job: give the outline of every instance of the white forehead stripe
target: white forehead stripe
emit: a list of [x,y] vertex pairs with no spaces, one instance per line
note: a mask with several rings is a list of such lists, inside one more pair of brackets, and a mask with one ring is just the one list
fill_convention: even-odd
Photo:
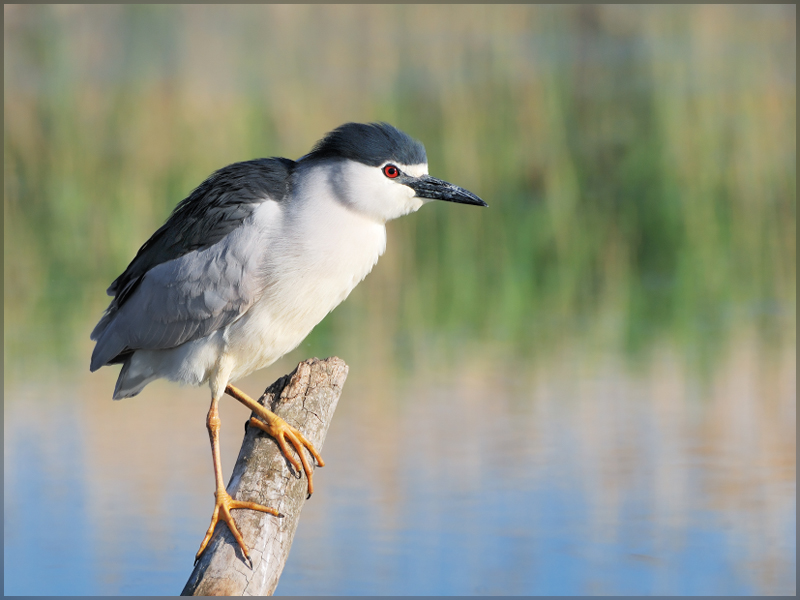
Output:
[[[399,168],[403,172],[414,177],[419,177],[419,176],[428,174],[428,167],[427,163],[418,164],[412,165],[406,165],[401,163],[393,162],[388,162],[384,164],[393,164]],[[381,168],[384,166],[386,165],[382,165]]]

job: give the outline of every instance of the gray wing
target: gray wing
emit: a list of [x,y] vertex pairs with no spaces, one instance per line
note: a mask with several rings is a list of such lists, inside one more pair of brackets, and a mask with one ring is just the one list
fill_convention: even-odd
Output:
[[235,231],[211,248],[191,252],[155,267],[146,273],[137,288],[114,314],[98,339],[92,356],[91,369],[95,370],[106,364],[123,361],[131,352],[141,349],[167,349],[201,338],[233,322],[246,312],[259,296],[262,286],[257,267],[258,254],[245,252],[253,243],[246,231]]
[[289,177],[293,163],[285,159],[262,159],[231,165],[215,173],[176,208],[168,221],[142,247],[126,270],[109,288],[109,293],[116,296],[90,337],[97,341],[90,365],[92,372],[107,364],[123,362],[134,350],[171,348],[205,336],[237,320],[257,299],[262,283],[259,276],[257,247],[263,249],[266,241],[256,239],[260,232],[257,227],[247,227],[249,217],[260,203],[270,199],[279,201],[288,193]]
[[107,293],[116,297],[112,305],[121,306],[138,285],[145,273],[157,265],[179,257],[194,250],[201,250],[218,242],[241,224],[257,205],[268,199],[280,201],[289,193],[290,176],[295,163],[289,159],[279,158],[268,158],[235,163],[217,171],[208,178],[177,206],[165,224],[141,247],[136,256],[126,269],[108,288]]

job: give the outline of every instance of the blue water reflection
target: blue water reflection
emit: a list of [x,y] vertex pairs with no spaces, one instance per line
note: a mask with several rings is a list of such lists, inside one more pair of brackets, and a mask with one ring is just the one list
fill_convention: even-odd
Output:
[[[655,594],[668,595],[793,593],[796,587],[793,347],[771,371],[748,371],[747,358],[755,353],[744,347],[721,369],[712,385],[696,383],[674,362],[637,376],[612,363],[588,367],[578,359],[554,370],[541,369],[508,386],[509,378],[450,373],[425,383],[395,382],[375,401],[373,383],[352,372],[324,448],[327,467],[317,472],[318,491],[305,507],[289,560],[277,591],[281,594]],[[142,401],[114,403],[104,398],[101,381],[94,396],[79,382],[58,400],[37,406],[37,397],[55,396],[34,386],[13,391],[5,410],[5,594],[173,594],[183,587],[211,508],[212,480],[198,391],[162,385]],[[245,414],[228,405],[223,416],[223,466],[229,474],[241,437]]]

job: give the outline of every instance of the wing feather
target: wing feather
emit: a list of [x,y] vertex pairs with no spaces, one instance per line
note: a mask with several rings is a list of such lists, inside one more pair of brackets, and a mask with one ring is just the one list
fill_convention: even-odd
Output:
[[287,193],[292,162],[285,159],[261,159],[227,166],[210,177],[179,205],[165,224],[144,244],[123,274],[107,290],[115,297],[90,336],[97,341],[92,357],[91,370],[122,361],[134,351],[141,349],[167,349],[204,337],[240,318],[258,298],[263,288],[263,277],[257,264],[269,242],[260,228],[246,226],[258,205],[267,200],[281,201]]
[[[226,269],[223,276],[209,277],[213,270],[209,268],[228,244],[251,242],[229,238],[242,236],[229,236],[216,245],[201,251],[194,251],[155,267],[145,274],[136,290],[118,310],[99,338],[92,359],[92,369],[114,362],[117,357],[139,349],[157,350],[171,348],[206,336],[217,330],[230,324],[243,315],[258,298],[263,287],[256,264],[257,258],[251,254],[244,264],[235,269]],[[234,253],[225,252],[228,262],[237,262]]]

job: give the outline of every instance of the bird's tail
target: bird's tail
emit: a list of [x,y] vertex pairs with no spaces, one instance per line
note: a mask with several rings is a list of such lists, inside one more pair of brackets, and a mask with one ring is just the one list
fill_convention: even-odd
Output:
[[135,355],[135,353],[125,361],[121,370],[114,390],[113,399],[118,400],[125,398],[132,397],[140,393],[145,386],[159,377],[150,368],[133,368],[132,365]]

